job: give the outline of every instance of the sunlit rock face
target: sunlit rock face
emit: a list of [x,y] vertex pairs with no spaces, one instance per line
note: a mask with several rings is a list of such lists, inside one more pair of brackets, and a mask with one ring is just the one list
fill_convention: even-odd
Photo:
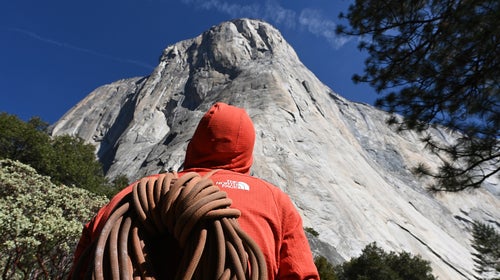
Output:
[[[327,257],[331,262],[338,263],[358,255],[367,244],[373,242],[387,251],[408,251],[430,261],[435,275],[442,279],[474,279],[470,228],[474,219],[498,227],[500,211],[498,178],[491,178],[482,189],[469,192],[432,194],[425,189],[429,182],[412,174],[411,169],[421,162],[435,168],[440,161],[425,150],[417,134],[411,132],[397,133],[385,124],[388,114],[366,104],[350,102],[331,90],[303,65],[292,48],[275,28],[261,21],[242,19],[217,25],[195,38],[169,46],[163,52],[158,65],[149,76],[121,80],[96,89],[63,116],[52,128],[53,135],[68,134],[77,135],[96,146],[97,155],[105,167],[106,175],[111,178],[124,173],[131,181],[163,170],[182,169],[185,148],[201,116],[217,100],[245,108],[255,123],[257,137],[252,174],[268,180],[283,189],[292,199],[302,215],[305,227],[313,228],[320,236],[309,235],[314,253]],[[427,131],[441,141],[453,141],[453,134],[445,129],[434,129]]]

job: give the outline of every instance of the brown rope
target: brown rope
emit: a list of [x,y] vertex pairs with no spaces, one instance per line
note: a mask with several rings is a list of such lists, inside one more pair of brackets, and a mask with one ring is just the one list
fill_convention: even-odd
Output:
[[[267,279],[267,271],[264,257],[259,247],[239,226],[237,220],[241,213],[238,209],[229,208],[232,202],[209,178],[212,173],[202,177],[196,173],[188,173],[179,178],[176,173],[166,173],[155,177],[147,177],[134,184],[132,193],[126,196],[113,211],[96,240],[77,262],[73,274],[73,279],[77,279],[82,275],[87,279],[263,279]],[[89,262],[88,268],[83,267]]]

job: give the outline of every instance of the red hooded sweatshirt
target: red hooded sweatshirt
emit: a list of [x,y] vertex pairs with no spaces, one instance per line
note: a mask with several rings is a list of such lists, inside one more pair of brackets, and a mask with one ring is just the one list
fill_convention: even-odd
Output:
[[[252,121],[244,109],[221,103],[216,103],[208,111],[200,121],[186,151],[184,166],[185,170],[179,173],[179,177],[188,172],[194,171],[202,175],[214,169],[221,169],[211,176],[212,181],[233,200],[231,207],[239,209],[242,213],[238,220],[242,229],[249,234],[260,247],[265,257],[269,279],[319,279],[310,248],[304,232],[300,215],[287,195],[275,186],[265,181],[249,175],[253,159],[252,154],[255,141],[255,131]],[[80,242],[75,253],[75,260],[79,256],[92,240],[96,238],[116,204],[132,190],[132,185],[123,190],[112,199],[108,205],[102,208],[91,222],[85,226]]]

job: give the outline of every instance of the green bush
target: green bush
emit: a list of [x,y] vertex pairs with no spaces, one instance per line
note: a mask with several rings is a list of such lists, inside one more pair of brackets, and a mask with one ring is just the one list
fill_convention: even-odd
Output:
[[47,127],[47,124],[42,122],[39,118],[33,118],[27,123],[21,120],[14,115],[10,115],[6,113],[0,113],[0,158],[8,158],[22,162],[31,166],[36,169],[41,173],[47,175],[52,165],[51,161],[54,151],[50,143],[50,136],[44,131]]
[[304,230],[309,233],[315,237],[318,237],[319,235],[319,233],[311,227],[305,227]]
[[39,175],[33,168],[17,161],[9,160],[0,160],[0,268],[2,279],[63,279],[67,276],[72,260],[72,253],[80,236],[83,224],[91,219],[99,208],[107,202],[107,198],[94,194],[82,189],[53,184],[48,177]]
[[107,182],[104,176],[101,164],[97,161],[95,154],[95,147],[84,142],[83,139],[67,135],[63,135],[52,138],[51,143],[55,153],[51,155],[53,166],[51,172],[51,178],[57,183],[61,183],[70,186],[80,187],[98,193],[104,193],[107,187]]
[[437,279],[432,274],[432,269],[429,262],[422,259],[418,256],[413,256],[407,252],[402,252],[398,254],[392,252],[388,253],[376,246],[376,243],[371,243],[364,248],[361,255],[350,260],[340,265],[334,266],[327,261],[325,257],[319,256],[315,257],[315,263],[321,279],[338,280],[433,280]]
[[335,268],[335,272],[339,280],[432,280],[436,279],[432,274],[432,269],[429,262],[418,256],[413,256],[407,252],[402,252],[398,254],[394,252],[387,253],[376,245],[376,243],[371,243],[364,248],[360,256],[340,265]]
[[32,118],[29,122],[24,122],[15,116],[4,113],[0,113],[0,158],[7,158],[25,163],[36,169],[39,174],[49,176],[54,184],[62,184],[86,189],[110,197],[118,191],[104,177],[102,166],[95,156],[95,147],[90,144],[85,143],[81,138],[67,135],[52,137],[46,132],[48,125],[39,118]]
[[122,174],[119,175],[113,179],[112,184],[113,187],[112,188],[117,191],[121,190],[129,185],[129,181],[126,175]]
[[338,280],[338,278],[335,273],[335,269],[333,265],[324,257],[322,256],[317,256],[314,258],[314,262],[320,276],[320,279],[325,280]]

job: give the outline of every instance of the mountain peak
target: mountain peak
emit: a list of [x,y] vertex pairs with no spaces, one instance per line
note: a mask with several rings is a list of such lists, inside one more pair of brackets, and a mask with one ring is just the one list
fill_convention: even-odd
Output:
[[[271,56],[285,56],[289,58],[298,60],[296,53],[286,42],[279,31],[269,24],[263,21],[247,19],[235,19],[235,20],[224,22],[211,28],[194,39],[184,41],[166,48],[161,57],[160,61],[169,61],[183,55],[179,49],[186,49],[193,60],[192,65],[199,67],[226,67],[233,68],[243,64],[250,60],[255,60]],[[188,49],[179,45],[189,45]]]

